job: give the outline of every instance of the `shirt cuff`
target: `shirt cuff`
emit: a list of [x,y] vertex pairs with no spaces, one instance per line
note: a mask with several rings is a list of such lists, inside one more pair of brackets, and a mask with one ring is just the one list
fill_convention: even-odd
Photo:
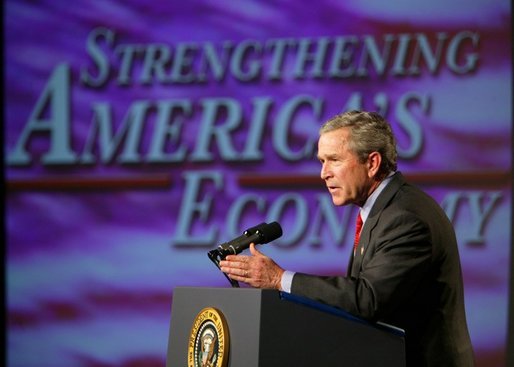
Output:
[[295,272],[289,271],[286,270],[282,275],[281,280],[281,287],[282,291],[289,293],[291,293],[292,281],[295,274]]

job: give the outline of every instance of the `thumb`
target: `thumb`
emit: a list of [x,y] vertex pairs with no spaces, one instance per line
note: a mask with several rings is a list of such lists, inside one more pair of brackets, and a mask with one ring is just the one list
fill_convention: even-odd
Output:
[[250,251],[253,256],[263,256],[263,254],[259,251],[256,249],[256,247],[254,243],[251,243],[250,246]]

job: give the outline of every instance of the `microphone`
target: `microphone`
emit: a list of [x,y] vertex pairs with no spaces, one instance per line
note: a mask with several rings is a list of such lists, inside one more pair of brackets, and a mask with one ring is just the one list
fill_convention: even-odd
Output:
[[218,250],[224,257],[231,254],[236,255],[248,248],[251,243],[260,244],[265,244],[278,238],[283,234],[281,226],[278,222],[273,222],[269,224],[265,223],[261,223],[244,231],[243,235],[225,243],[219,244]]
[[[230,241],[221,244],[215,249],[208,252],[208,256],[215,264],[220,269],[219,262],[229,255],[236,255],[248,248],[251,243],[258,244],[265,244],[274,240],[282,236],[283,232],[281,227],[278,222],[267,223],[263,222],[244,231],[242,235]],[[233,287],[238,287],[237,282],[234,281],[227,277],[231,283]]]
[[225,256],[230,255],[236,255],[250,247],[251,242],[258,245],[270,242],[282,236],[282,227],[276,222],[269,223],[271,224],[262,223],[250,228],[243,232],[243,235],[236,238],[228,242],[223,243],[218,246],[218,250]]

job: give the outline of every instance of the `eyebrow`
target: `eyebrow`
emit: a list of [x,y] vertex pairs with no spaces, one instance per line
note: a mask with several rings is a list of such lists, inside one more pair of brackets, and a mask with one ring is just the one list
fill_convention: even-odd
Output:
[[[338,155],[336,154],[329,154],[324,158],[325,160],[332,159],[337,159],[338,157]],[[318,160],[320,160],[323,158],[318,154],[317,156]]]

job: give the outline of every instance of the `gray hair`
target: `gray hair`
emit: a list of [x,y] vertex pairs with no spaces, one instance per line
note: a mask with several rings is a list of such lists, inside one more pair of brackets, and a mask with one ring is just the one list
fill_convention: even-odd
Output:
[[397,158],[396,141],[390,125],[382,116],[375,112],[364,112],[355,110],[339,114],[326,121],[319,130],[319,135],[342,128],[349,128],[350,132],[349,137],[349,149],[356,154],[360,162],[363,163],[367,160],[370,153],[377,152],[381,154],[382,160],[378,174],[385,177],[391,172],[396,171],[397,167]]

